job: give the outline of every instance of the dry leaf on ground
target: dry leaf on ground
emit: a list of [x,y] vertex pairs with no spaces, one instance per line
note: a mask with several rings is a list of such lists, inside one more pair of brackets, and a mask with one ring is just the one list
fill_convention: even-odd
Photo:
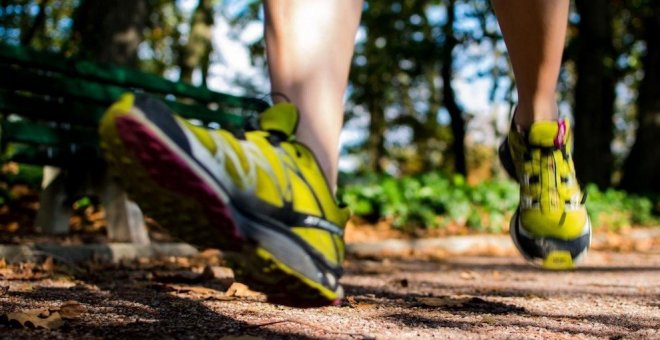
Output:
[[214,265],[221,265],[223,262],[223,254],[220,250],[216,249],[207,249],[197,254],[194,258],[194,262],[199,264]]
[[41,264],[41,270],[43,270],[45,272],[52,272],[54,269],[54,260],[52,256],[48,256]]
[[23,311],[8,313],[0,315],[0,323],[6,324],[14,327],[25,328],[33,328],[56,329],[62,326],[64,322],[59,312],[51,312],[47,310],[29,310],[27,311]]
[[458,307],[462,306],[466,303],[470,302],[474,298],[470,296],[456,296],[454,297],[444,296],[442,297],[417,297],[416,301],[426,306],[433,307]]
[[75,301],[68,301],[63,303],[60,307],[59,312],[63,319],[76,319],[86,312],[86,307],[79,303]]
[[163,287],[162,290],[172,292],[175,294],[191,294],[195,295],[212,297],[220,299],[224,297],[224,293],[215,289],[199,286],[188,286],[172,284],[168,284]]
[[203,271],[199,277],[201,281],[215,281],[221,284],[225,289],[231,286],[234,282],[234,274],[231,268],[224,267],[220,266],[205,266]]
[[256,299],[265,298],[265,295],[262,293],[250,290],[248,286],[237,282],[234,282],[228,289],[225,294],[226,297],[234,297],[245,298]]
[[464,280],[473,280],[481,278],[479,277],[481,276],[477,273],[472,271],[465,271],[460,274],[460,278]]
[[356,298],[355,296],[348,296],[345,300],[350,307],[360,309],[369,309],[373,308],[377,306],[377,304],[371,299]]
[[51,275],[46,273],[41,269],[41,265],[31,262],[27,262],[25,263],[21,263],[8,265],[4,268],[0,268],[0,277],[9,280],[41,280]]

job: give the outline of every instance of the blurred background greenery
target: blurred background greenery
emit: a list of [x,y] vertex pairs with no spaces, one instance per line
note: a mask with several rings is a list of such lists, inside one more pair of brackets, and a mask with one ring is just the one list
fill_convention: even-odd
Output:
[[[400,229],[465,227],[479,231],[500,232],[518,203],[516,184],[506,178],[496,158],[496,147],[508,129],[509,113],[516,101],[515,87],[506,51],[491,5],[487,0],[399,0],[366,1],[347,94],[346,126],[342,137],[341,184],[339,195],[365,223],[387,220]],[[596,226],[613,230],[642,225],[658,225],[660,182],[660,44],[660,2],[652,0],[576,0],[572,3],[568,35],[558,94],[561,112],[574,121],[576,165],[579,178],[587,184],[589,210]],[[223,92],[261,97],[268,93],[262,26],[262,2],[247,0],[103,0],[4,0],[0,2],[0,42],[56,52],[67,56],[123,65]],[[38,170],[25,167],[25,182],[38,177]],[[11,200],[11,191],[5,188],[1,200]],[[22,181],[13,174],[9,182]]]

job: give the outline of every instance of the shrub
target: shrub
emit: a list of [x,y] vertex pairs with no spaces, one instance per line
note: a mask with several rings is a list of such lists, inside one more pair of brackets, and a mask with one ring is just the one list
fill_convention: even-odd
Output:
[[[377,175],[371,174],[352,179],[338,192],[339,199],[353,209],[354,214],[374,223],[380,219],[391,219],[395,228],[410,229],[419,227],[426,228],[444,228],[450,225],[465,226],[476,231],[499,232],[506,230],[508,222],[518,204],[518,187],[515,182],[508,180],[488,180],[474,186],[468,185],[462,175],[451,175],[441,172],[433,172],[423,174],[398,178],[386,175]],[[594,228],[606,228],[610,230],[616,230],[626,227],[641,225],[658,225],[660,218],[654,214],[654,204],[651,198],[634,196],[612,189],[600,192],[596,186],[590,185],[586,187],[589,197],[587,203]]]

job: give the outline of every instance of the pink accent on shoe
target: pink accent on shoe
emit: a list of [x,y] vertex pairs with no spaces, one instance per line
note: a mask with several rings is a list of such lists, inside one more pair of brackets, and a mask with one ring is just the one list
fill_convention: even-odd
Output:
[[121,117],[116,120],[117,129],[121,139],[132,152],[134,156],[146,170],[154,181],[166,189],[180,194],[204,206],[209,220],[215,222],[217,228],[223,231],[226,236],[238,241],[243,238],[226,204],[203,179],[192,170],[186,161],[181,158],[172,150],[160,140],[160,138],[142,124],[131,117]]
[[554,145],[556,149],[560,149],[564,144],[564,140],[566,135],[566,125],[565,121],[562,119],[558,121],[558,132],[554,140]]

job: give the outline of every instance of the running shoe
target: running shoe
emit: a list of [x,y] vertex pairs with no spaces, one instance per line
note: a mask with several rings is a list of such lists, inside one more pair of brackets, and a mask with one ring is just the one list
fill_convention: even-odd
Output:
[[521,131],[514,123],[507,137],[499,149],[499,156],[504,167],[511,176],[517,180],[520,186],[520,200],[518,208],[510,223],[510,233],[517,248],[525,258],[548,269],[571,269],[586,254],[591,242],[591,224],[585,206],[586,196],[577,180],[571,152],[572,140],[570,125],[566,119],[557,121],[543,121],[534,123],[528,131]]
[[319,305],[337,303],[344,295],[339,283],[344,255],[343,228],[351,213],[348,208],[337,204],[313,153],[304,145],[296,141],[294,136],[299,118],[296,107],[288,103],[275,105],[258,116],[258,129],[234,135],[224,129],[213,130],[198,126],[172,113],[164,103],[147,96],[126,94],[105,113],[100,126],[102,148],[112,170],[128,192],[146,212],[177,237],[196,245],[215,247],[226,250],[227,258],[234,269],[236,278],[254,288],[269,293],[274,300],[297,304]]

